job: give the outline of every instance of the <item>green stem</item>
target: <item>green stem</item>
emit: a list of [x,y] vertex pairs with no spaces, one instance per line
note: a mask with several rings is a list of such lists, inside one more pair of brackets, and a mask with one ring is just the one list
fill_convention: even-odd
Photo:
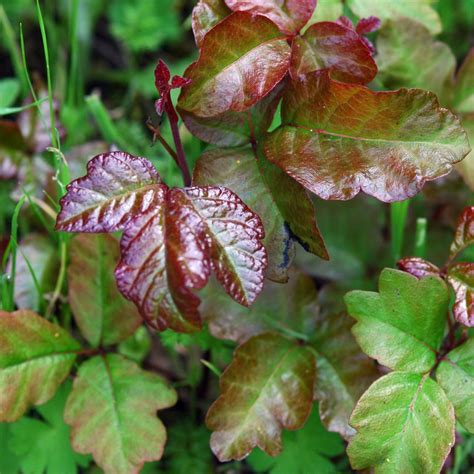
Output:
[[427,218],[418,218],[416,224],[415,246],[414,253],[416,257],[424,258],[426,253],[426,248],[427,226]]
[[402,256],[405,228],[409,207],[409,200],[404,200],[406,201],[395,202],[391,204],[391,252],[392,258],[394,265]]

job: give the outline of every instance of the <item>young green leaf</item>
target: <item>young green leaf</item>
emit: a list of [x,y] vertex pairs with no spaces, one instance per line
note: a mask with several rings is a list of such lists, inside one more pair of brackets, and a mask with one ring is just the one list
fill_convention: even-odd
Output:
[[283,126],[269,135],[265,143],[266,157],[312,192],[325,199],[347,200],[353,198],[360,190],[385,202],[402,200],[415,195],[428,180],[432,180],[449,172],[454,164],[462,159],[469,151],[466,135],[455,116],[445,109],[440,108],[434,95],[417,89],[403,89],[392,92],[374,92],[363,86],[354,84],[345,84],[331,80],[327,72],[310,74],[299,80],[292,82],[285,92],[282,109]]
[[397,262],[397,266],[401,270],[411,274],[419,279],[423,278],[427,276],[440,276],[441,271],[438,267],[431,263],[421,258],[415,257],[408,257],[410,258],[405,258]]
[[162,455],[166,438],[165,428],[162,423],[156,416],[156,411],[173,406],[176,402],[176,392],[158,375],[141,370],[136,364],[118,355],[110,354],[106,356],[92,358],[81,365],[65,408],[64,419],[71,427],[72,446],[77,452],[85,454],[92,453],[95,461],[105,471],[120,474],[135,473],[139,472],[144,463],[160,459]]
[[264,97],[283,79],[289,68],[290,48],[276,26],[267,18],[237,11],[216,25],[204,38],[199,59],[185,71],[185,77],[191,80],[191,84],[183,88],[179,100],[180,108],[201,117],[211,117],[228,111],[241,112],[251,107]]
[[454,102],[454,108],[461,113],[474,113],[474,47],[469,52],[464,61],[457,74],[456,79]]
[[53,397],[57,389],[67,376],[76,358],[75,352],[80,348],[79,344],[62,328],[49,322],[32,311],[23,310],[12,313],[0,312],[0,421],[13,421],[19,418],[33,405],[43,404]]
[[233,191],[252,209],[261,217],[265,231],[265,238],[263,242],[268,253],[269,264],[267,268],[266,277],[273,281],[284,282],[288,281],[288,271],[294,256],[294,242],[301,236],[301,243],[318,255],[324,258],[328,256],[314,216],[314,208],[304,189],[275,166],[261,157],[256,157],[250,147],[232,150],[221,150],[217,149],[206,152],[198,161],[194,172],[193,183],[200,185],[222,185]]
[[235,351],[233,360],[222,376],[220,384],[221,395],[209,409],[206,420],[208,428],[214,432],[211,437],[211,448],[221,462],[233,459],[240,460],[247,456],[256,445],[269,454],[275,456],[282,450],[281,433],[282,428],[296,430],[304,424],[310,413],[312,404],[315,369],[314,357],[308,349],[279,335],[268,333],[250,339]]
[[465,343],[448,353],[441,362],[436,371],[436,379],[443,389],[454,406],[456,417],[467,430],[474,434],[474,338],[470,337]]
[[474,263],[459,263],[449,268],[448,275],[448,280],[455,292],[456,298],[453,308],[453,313],[456,320],[462,324],[469,327],[474,327]]
[[374,467],[375,473],[439,473],[454,443],[455,437],[455,423],[453,406],[439,385],[426,375],[421,375],[402,372],[393,372],[376,381],[360,399],[351,417],[351,424],[358,432],[351,441],[348,448],[348,453],[353,469],[360,470]]
[[437,352],[443,338],[449,301],[449,294],[447,286],[440,278],[429,276],[420,280],[410,274],[396,270],[386,269],[381,273],[379,281],[379,292],[353,291],[347,294],[345,299],[349,314],[358,321],[352,330],[361,348],[370,356],[391,369],[422,373],[429,371],[435,365]]
[[297,34],[310,19],[316,6],[317,0],[229,0],[225,0],[228,6],[234,11],[242,11],[249,12],[256,15],[261,15],[265,16],[274,22],[280,29],[284,33],[290,35]]
[[466,207],[463,212],[459,219],[456,230],[454,239],[451,245],[450,250],[451,257],[453,258],[462,251],[470,245],[474,243],[474,206]]
[[[463,178],[465,182],[473,192],[474,190],[474,150],[471,150],[467,157],[455,166],[457,171]],[[474,143],[474,108],[473,112],[461,118],[462,124],[465,129],[470,143]]]
[[3,474],[18,474],[19,472],[21,459],[9,448],[8,444],[11,439],[11,429],[14,423],[0,423],[0,446],[2,446],[2,452],[0,458],[0,472]]
[[142,321],[134,305],[128,301],[118,292],[114,277],[114,269],[120,255],[119,243],[114,237],[107,235],[91,235],[83,234],[74,238],[70,246],[70,263],[68,267],[68,275],[69,301],[76,322],[84,336],[92,346],[116,344],[133,334]]
[[296,37],[293,43],[291,65],[290,71],[293,78],[324,69],[328,69],[332,78],[344,82],[365,84],[371,82],[377,74],[377,65],[373,59],[370,51],[364,43],[358,33],[353,30],[334,22],[321,22],[311,26],[303,36]]
[[223,0],[199,0],[198,4],[194,8],[192,14],[192,27],[197,46],[201,47],[205,36],[214,26],[230,14],[231,12]]

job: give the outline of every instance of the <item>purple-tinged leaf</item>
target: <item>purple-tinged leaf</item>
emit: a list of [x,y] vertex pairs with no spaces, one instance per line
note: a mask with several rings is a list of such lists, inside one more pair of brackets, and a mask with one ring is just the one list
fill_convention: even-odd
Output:
[[284,33],[290,35],[297,34],[311,18],[316,6],[317,0],[225,0],[228,7],[235,11],[243,11],[265,16],[274,22],[280,29]]
[[397,262],[397,265],[399,269],[411,274],[419,279],[423,278],[427,276],[440,276],[441,271],[438,267],[431,263],[421,258],[415,257],[411,257],[409,258],[404,258]]
[[160,177],[151,163],[145,159],[117,151],[98,155],[89,162],[87,168],[87,175],[74,181],[67,186],[67,194],[61,199],[61,208],[56,225],[56,230],[74,232],[112,232],[124,229],[130,220],[137,214],[146,212],[152,204],[157,183],[160,183]]
[[264,17],[242,12],[232,14],[219,23],[205,36],[198,61],[192,64],[185,72],[185,76],[193,82],[183,88],[179,100],[179,105],[181,109],[201,117],[212,117],[228,111],[241,112],[251,107],[268,94],[284,77],[288,71],[290,59],[290,48],[285,38],[271,21]]
[[465,208],[459,219],[453,243],[451,244],[450,251],[451,257],[454,257],[467,247],[474,243],[474,205],[473,206]]
[[448,280],[455,292],[456,298],[453,309],[453,313],[456,320],[462,324],[469,327],[474,327],[474,263],[460,263],[450,267],[448,274]]
[[417,194],[426,182],[447,174],[456,162],[462,160],[469,151],[466,135],[457,118],[448,110],[440,108],[436,98],[433,94],[415,89],[403,89],[392,92],[374,92],[364,86],[353,84],[345,84],[331,80],[327,72],[310,74],[290,84],[283,98],[282,115],[283,125],[267,137],[264,146],[266,156],[310,191],[325,199],[348,200],[362,191],[386,202],[402,200]]
[[292,48],[291,73],[293,78],[324,69],[328,69],[332,78],[343,82],[364,84],[372,81],[377,73],[377,66],[371,55],[370,51],[356,32],[335,22],[321,22],[311,26],[303,36],[295,38]]
[[231,12],[223,0],[199,0],[199,3],[194,8],[192,14],[192,26],[197,46],[201,47],[205,36],[214,26],[230,14]]
[[381,25],[381,20],[377,17],[371,16],[369,17],[360,19],[356,27],[356,32],[360,35],[364,35],[372,33],[380,29]]

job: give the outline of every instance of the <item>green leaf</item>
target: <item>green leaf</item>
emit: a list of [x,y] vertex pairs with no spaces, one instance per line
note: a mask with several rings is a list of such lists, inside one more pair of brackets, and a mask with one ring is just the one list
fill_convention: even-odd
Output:
[[301,235],[301,242],[309,247],[313,252],[327,259],[327,253],[314,216],[314,208],[304,189],[275,166],[262,158],[256,158],[251,148],[232,150],[212,150],[201,156],[195,168],[193,180],[196,185],[212,185],[217,184],[227,187],[235,193],[254,211],[261,217],[265,230],[265,238],[263,242],[268,254],[269,264],[265,276],[273,281],[284,282],[288,281],[288,270],[293,260],[295,236]]
[[453,407],[443,390],[429,376],[400,372],[393,372],[376,381],[360,399],[351,417],[351,423],[358,432],[351,441],[348,448],[348,453],[353,469],[360,470],[374,468],[376,474],[403,473],[439,473],[455,441],[455,423]]
[[379,280],[379,292],[353,291],[347,294],[345,299],[349,314],[358,321],[352,331],[363,351],[383,365],[393,369],[421,373],[429,371],[435,364],[438,350],[444,335],[445,323],[450,296],[446,284],[438,277],[429,276],[420,280],[409,274],[398,270],[384,269]]
[[437,12],[433,7],[434,0],[402,0],[392,1],[370,0],[348,0],[348,5],[353,11],[357,15],[362,18],[370,16],[374,16],[378,17],[382,20],[396,19],[402,17],[406,17],[411,18],[425,25],[430,30],[432,34],[437,34],[441,32],[441,22]]
[[49,322],[35,313],[27,310],[23,310],[12,313],[0,312],[0,421],[13,421],[19,418],[33,405],[43,404],[53,397],[57,389],[67,376],[76,358],[75,351],[81,347],[64,329]]
[[142,320],[134,304],[125,299],[118,291],[115,281],[114,272],[116,264],[120,257],[119,243],[114,237],[107,235],[94,235],[82,234],[74,238],[70,246],[70,264],[68,268],[68,278],[69,300],[76,322],[85,338],[94,346],[115,344],[131,336],[141,323]]
[[207,427],[213,431],[211,438],[211,448],[221,462],[233,459],[240,460],[247,456],[256,445],[269,454],[275,456],[281,451],[282,446],[280,433],[282,428],[293,430],[299,429],[305,422],[311,411],[315,370],[314,356],[308,349],[279,335],[268,333],[250,339],[235,351],[233,360],[222,376],[220,383],[221,395],[209,409],[206,419]]
[[472,47],[457,74],[456,79],[454,102],[454,108],[461,113],[474,113],[474,49]]
[[447,103],[446,97],[447,89],[451,84],[456,66],[456,59],[449,46],[440,41],[433,39],[431,33],[425,26],[414,19],[401,18],[396,20],[387,20],[378,34],[376,45],[378,54],[376,58],[379,69],[379,77],[386,88],[395,89],[402,87],[415,87],[430,90],[442,98],[441,103]]
[[71,384],[67,383],[62,386],[52,400],[37,409],[43,419],[24,417],[11,425],[9,445],[10,449],[19,456],[22,474],[74,474],[78,472],[78,465],[85,468],[90,462],[88,458],[73,451],[70,442],[70,430],[63,420],[63,412],[67,397],[71,389]]
[[316,8],[311,18],[305,28],[306,29],[315,23],[325,21],[336,21],[339,17],[343,15],[343,4],[341,0],[318,0]]
[[470,337],[465,343],[448,353],[441,362],[436,371],[436,379],[446,393],[448,397],[453,404],[457,418],[464,427],[473,434],[474,432],[474,338]]
[[5,78],[0,81],[0,109],[7,108],[12,106],[16,100],[19,94],[20,90],[20,82],[15,78]]
[[0,474],[18,474],[19,472],[20,461],[21,461],[9,447],[8,443],[11,438],[11,429],[13,425],[12,423],[0,423],[0,446],[2,447],[1,451],[0,460]]
[[146,358],[150,351],[152,342],[150,334],[145,326],[140,326],[136,332],[125,340],[120,343],[118,347],[118,352],[128,358],[138,363],[139,364]]
[[272,474],[330,474],[338,472],[337,468],[328,458],[344,454],[344,444],[338,435],[326,431],[319,418],[318,411],[315,406],[310,417],[302,429],[294,432],[284,432],[283,437],[283,452],[275,458],[259,450],[252,452],[247,461],[255,473],[268,472]]
[[[469,188],[474,192],[474,150],[471,150],[467,157],[459,163],[455,165],[457,171],[463,178]],[[474,112],[461,118],[462,124],[467,133],[468,138],[470,143],[474,143]]]
[[118,355],[110,354],[106,356],[92,358],[81,365],[71,393],[67,401],[64,417],[67,424],[71,425],[71,433],[72,446],[77,452],[85,454],[92,453],[95,461],[105,471],[117,474],[135,472],[139,472],[144,463],[160,459],[162,455],[166,438],[165,428],[162,423],[156,416],[156,411],[172,406],[176,403],[176,392],[158,375],[141,370],[136,364]]

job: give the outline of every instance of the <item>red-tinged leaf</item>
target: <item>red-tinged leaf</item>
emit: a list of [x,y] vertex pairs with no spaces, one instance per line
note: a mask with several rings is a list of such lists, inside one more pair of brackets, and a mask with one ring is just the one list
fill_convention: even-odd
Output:
[[453,312],[456,320],[462,324],[469,327],[474,327],[474,263],[460,263],[450,267],[448,274],[448,280],[455,292],[456,296]]
[[214,26],[230,14],[231,10],[226,6],[224,0],[199,0],[199,3],[194,8],[192,14],[192,26],[197,46],[201,47],[205,36]]
[[397,262],[397,265],[399,269],[411,274],[419,279],[423,278],[427,276],[440,276],[441,271],[438,267],[431,263],[421,258],[415,257],[411,257],[409,258],[405,258]]
[[265,16],[274,22],[280,29],[284,33],[289,35],[296,34],[301,30],[310,19],[316,6],[317,0],[225,0],[228,7],[235,11],[243,11]]
[[43,404],[53,397],[57,389],[67,376],[76,358],[75,351],[80,348],[79,344],[62,328],[49,322],[32,311],[23,310],[12,313],[0,312],[0,422],[10,422],[19,418],[33,405]]
[[209,409],[206,419],[207,426],[214,432],[211,437],[211,448],[220,461],[240,460],[247,456],[253,448],[257,446],[269,454],[275,456],[282,450],[281,429],[295,430],[303,426],[310,413],[312,405],[315,370],[314,355],[306,348],[279,335],[268,333],[250,339],[235,351],[233,360],[222,376],[220,383],[221,395]]
[[369,34],[378,30],[381,26],[381,20],[377,17],[371,16],[366,18],[362,18],[358,23],[356,27],[357,34],[364,35]]
[[466,207],[459,219],[453,243],[452,242],[450,250],[451,258],[458,254],[463,250],[470,245],[474,243],[474,206]]
[[69,302],[76,322],[82,333],[92,346],[117,344],[134,333],[142,321],[134,305],[125,299],[117,290],[114,277],[114,269],[120,255],[119,243],[114,237],[107,235],[90,235],[85,234],[75,237],[70,246],[70,263],[68,267],[68,276]]
[[191,84],[183,88],[179,101],[180,108],[202,117],[210,117],[229,111],[241,112],[251,107],[264,97],[283,79],[289,68],[290,56],[290,49],[285,38],[271,21],[264,17],[237,11],[219,23],[205,36],[198,61],[190,66],[185,73],[185,77],[191,80]]
[[162,329],[169,327],[175,330],[189,332],[201,326],[198,310],[199,300],[191,291],[205,287],[212,269],[229,295],[243,305],[251,305],[263,287],[263,276],[267,263],[265,250],[261,242],[265,234],[260,220],[232,191],[219,187],[198,187],[169,190],[165,185],[155,187],[154,201],[147,212],[138,215],[129,223],[122,237],[121,246],[122,258],[116,270],[117,283],[122,293],[137,304],[143,317],[153,326]]
[[282,113],[283,125],[267,137],[264,148],[268,159],[273,162],[308,189],[324,199],[348,200],[362,191],[386,202],[402,200],[417,194],[426,181],[435,179],[448,173],[454,164],[462,159],[469,151],[466,135],[457,118],[447,110],[439,107],[436,97],[430,93],[415,89],[386,92],[374,92],[361,85],[339,83],[330,79],[328,73],[312,73],[290,84],[283,99]]
[[96,463],[107,473],[122,474],[139,474],[144,463],[161,459],[166,439],[166,429],[156,415],[157,411],[173,406],[176,402],[176,392],[158,375],[144,371],[134,363],[116,354],[110,354],[105,356],[92,358],[81,365],[71,393],[66,404],[64,416],[65,422],[71,426],[71,444],[75,451],[84,454],[92,454]]
[[340,16],[336,21],[336,23],[340,24],[340,25],[352,30],[355,30],[354,25],[351,19],[344,15],[342,16]]
[[321,22],[311,26],[303,36],[295,38],[292,49],[291,72],[293,78],[324,69],[328,69],[332,78],[343,82],[364,84],[372,81],[377,73],[377,66],[371,55],[371,51],[367,47],[356,32],[335,22]]
[[155,78],[155,86],[159,93],[163,95],[169,92],[169,83],[171,78],[170,71],[168,67],[164,61],[160,59],[158,62],[154,72]]
[[214,185],[221,184],[234,192],[261,217],[266,232],[264,243],[268,253],[269,264],[265,276],[273,281],[284,282],[288,280],[288,271],[294,256],[294,243],[297,239],[309,250],[326,259],[327,253],[315,219],[315,212],[311,201],[302,187],[276,167],[261,157],[257,158],[249,147],[233,150],[214,150],[207,152],[199,159],[194,172],[194,183],[201,185]]
[[154,197],[156,185],[160,182],[160,177],[152,164],[143,158],[133,156],[123,152],[111,152],[96,156],[88,163],[86,176],[76,180],[67,186],[67,194],[61,199],[61,208],[56,225],[57,230],[73,232],[112,232],[124,229],[134,215],[147,211],[152,203]]

